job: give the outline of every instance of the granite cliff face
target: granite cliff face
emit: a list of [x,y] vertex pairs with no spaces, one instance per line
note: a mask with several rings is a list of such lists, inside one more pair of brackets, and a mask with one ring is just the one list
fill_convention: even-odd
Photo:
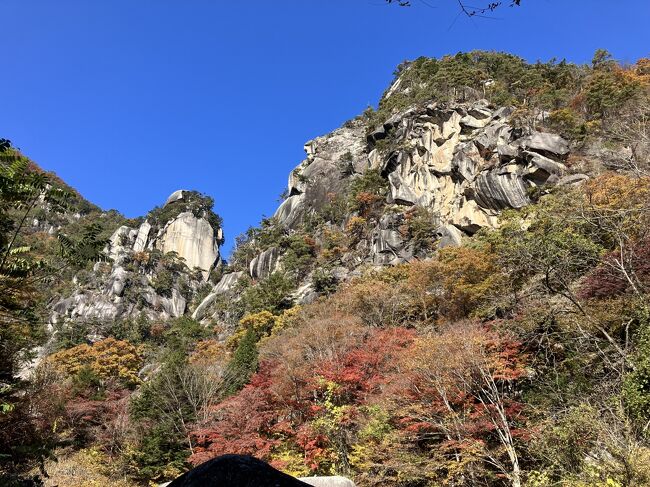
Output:
[[[474,101],[453,103],[430,103],[410,107],[377,124],[365,116],[357,117],[330,133],[307,142],[305,146],[306,157],[289,175],[286,199],[278,207],[272,220],[285,236],[310,234],[319,249],[326,247],[328,234],[337,233],[349,234],[351,226],[362,217],[366,228],[359,237],[348,243],[338,258],[313,265],[306,276],[298,278],[299,283],[291,297],[296,304],[310,302],[320,294],[316,277],[324,271],[332,282],[340,283],[360,273],[365,266],[395,265],[427,256],[405,229],[414,209],[425,209],[431,228],[428,238],[435,242],[434,247],[456,246],[483,227],[496,227],[502,210],[521,208],[532,203],[554,185],[578,184],[588,178],[566,166],[570,151],[569,143],[559,135],[521,127],[513,118],[515,108],[494,106],[477,96]],[[217,296],[229,293],[230,299],[239,299],[233,294],[234,284],[247,274],[254,282],[264,280],[275,272],[292,273],[288,260],[295,258],[293,251],[280,243],[266,244],[252,240],[249,244],[256,252],[226,275],[197,309],[192,317],[206,322],[220,319],[213,305]],[[377,174],[386,186],[379,214],[369,217],[347,206],[344,215],[332,216],[333,201],[345,201],[355,184],[371,172]],[[387,92],[387,96],[395,95],[398,85]]]
[[165,320],[182,316],[187,312],[188,303],[200,288],[204,287],[210,273],[220,262],[219,247],[223,239],[221,228],[215,228],[205,215],[197,215],[186,207],[186,197],[191,193],[180,190],[171,195],[161,210],[168,220],[151,222],[148,218],[135,228],[123,225],[116,229],[109,239],[105,252],[108,261],[96,263],[91,271],[81,272],[76,276],[73,283],[75,288],[71,295],[57,301],[52,307],[51,323],[55,329],[65,327],[67,323],[96,323],[97,334],[108,323],[142,316],[149,320]]
[[[443,104],[432,103],[422,107],[414,107],[395,115],[380,125],[370,128],[360,118],[327,135],[313,140],[304,145],[308,157],[289,175],[289,196],[276,211],[275,216],[281,223],[289,227],[295,226],[308,214],[319,210],[326,202],[326,194],[342,192],[353,179],[369,170],[377,170],[390,183],[390,193],[386,203],[401,207],[417,206],[429,208],[438,215],[442,226],[452,225],[466,234],[472,234],[482,227],[496,225],[499,211],[509,208],[520,208],[531,203],[529,195],[532,189],[566,182],[562,178],[568,173],[564,162],[569,154],[569,144],[558,135],[514,128],[510,123],[511,107],[491,107],[484,99],[473,103]],[[345,155],[349,160],[349,174],[342,173],[341,160]]]
[[[295,285],[287,298],[296,303],[312,302],[329,284],[336,285],[362,272],[364,267],[393,265],[427,257],[434,248],[460,244],[483,227],[496,227],[502,210],[525,207],[554,185],[577,184],[588,177],[567,167],[570,145],[561,136],[518,124],[514,108],[495,106],[475,95],[464,102],[431,102],[409,106],[381,121],[371,116],[359,116],[330,133],[305,143],[306,158],[289,174],[287,196],[275,212],[272,224],[281,239],[268,243],[257,235],[249,243],[248,257],[224,267],[218,250],[223,238],[221,230],[196,201],[194,192],[178,190],[136,227],[122,226],[115,230],[105,251],[112,263],[98,263],[92,271],[76,279],[74,293],[52,305],[52,323],[56,325],[67,321],[116,321],[143,315],[150,320],[163,320],[187,315],[206,324],[220,322],[226,330],[235,329],[240,312],[223,302],[238,303],[244,289],[279,272],[290,275]],[[345,202],[355,184],[372,173],[385,186],[378,209],[370,216],[348,205],[337,216],[331,212],[334,201]],[[286,243],[295,235],[305,236],[306,228],[315,249],[325,249],[332,234],[346,234],[347,244],[338,246],[333,259],[303,255],[313,260],[296,271],[296,250]],[[430,250],[421,249],[406,229],[415,209],[426,210],[427,238],[435,244]],[[384,99],[400,94],[399,78],[385,94]],[[361,220],[365,226],[354,239],[348,233]],[[221,278],[207,282],[214,269]]]
[[190,269],[199,268],[206,281],[210,271],[218,261],[219,255],[218,241],[215,237],[214,231],[210,225],[205,219],[195,217],[192,213],[184,212],[166,225],[157,239],[152,242],[153,248],[159,248],[163,253],[174,252],[184,259]]

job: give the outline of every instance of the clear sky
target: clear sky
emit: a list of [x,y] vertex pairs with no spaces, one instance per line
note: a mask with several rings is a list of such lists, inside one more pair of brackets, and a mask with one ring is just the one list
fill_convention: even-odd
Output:
[[303,142],[333,129],[375,103],[392,78],[393,69],[403,60],[476,49],[509,51],[532,61],[554,57],[587,63],[597,48],[607,48],[617,59],[631,62],[650,54],[650,0],[522,0],[522,8],[502,8],[489,19],[459,18],[456,0],[412,0],[412,8],[389,7],[379,0],[1,0],[3,73],[0,77],[0,137],[8,138],[45,169],[54,171],[93,202],[106,209],[115,208],[130,217],[142,215],[178,188],[196,189],[214,196],[216,211],[224,217],[228,252],[235,236],[274,211],[290,170],[303,159]]

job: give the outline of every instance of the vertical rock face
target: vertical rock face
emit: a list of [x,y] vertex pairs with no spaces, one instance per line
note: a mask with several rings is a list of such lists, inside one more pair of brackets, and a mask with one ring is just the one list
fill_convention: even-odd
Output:
[[[569,144],[558,135],[514,128],[510,123],[511,107],[494,108],[483,99],[475,102],[450,104],[436,103],[409,108],[392,116],[380,125],[370,130],[360,118],[331,133],[308,142],[305,147],[307,157],[291,174],[289,180],[289,197],[277,210],[275,217],[287,227],[293,227],[311,212],[318,212],[327,201],[326,193],[343,193],[352,179],[370,169],[379,171],[388,181],[390,192],[387,202],[398,207],[419,206],[432,210],[442,225],[452,225],[463,232],[471,234],[483,227],[495,227],[500,212],[505,209],[523,207],[531,203],[529,195],[532,188],[556,184],[565,174],[567,169],[563,162],[569,154]],[[376,253],[392,253],[395,238],[380,227],[374,246]]]
[[139,228],[133,248],[134,251],[137,252],[143,251],[146,247],[149,239],[149,234],[152,227],[147,221],[144,221]]
[[211,270],[219,258],[219,249],[217,237],[214,230],[207,220],[200,218],[189,212],[183,212],[164,227],[160,236],[153,245],[164,253],[175,252],[182,258],[190,269],[200,268],[206,281]]
[[218,296],[229,292],[233,290],[244,274],[243,270],[238,272],[230,273],[224,275],[208,296],[207,295],[192,314],[192,318],[199,321],[205,317],[209,308]]
[[257,279],[263,279],[273,273],[278,263],[278,249],[275,247],[271,247],[254,258],[249,265],[249,273],[252,278]]
[[329,134],[313,139],[305,144],[306,159],[290,173],[288,188],[289,196],[276,211],[274,216],[283,224],[289,227],[295,227],[309,211],[321,208],[329,202],[331,195],[340,194],[344,192],[349,182],[349,178],[352,174],[364,172],[368,168],[367,161],[365,134],[365,125],[362,121],[354,120]]

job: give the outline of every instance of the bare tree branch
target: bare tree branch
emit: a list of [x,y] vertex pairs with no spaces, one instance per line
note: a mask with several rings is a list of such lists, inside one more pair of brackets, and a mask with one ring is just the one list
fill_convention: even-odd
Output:
[[[462,13],[469,17],[483,17],[488,14],[503,6],[504,2],[502,1],[491,2],[482,7],[477,7],[468,5],[462,0],[456,0]],[[412,5],[411,0],[385,0],[387,4],[396,5],[402,7],[411,7]],[[510,0],[509,5],[510,7],[515,6],[521,6],[521,0]]]

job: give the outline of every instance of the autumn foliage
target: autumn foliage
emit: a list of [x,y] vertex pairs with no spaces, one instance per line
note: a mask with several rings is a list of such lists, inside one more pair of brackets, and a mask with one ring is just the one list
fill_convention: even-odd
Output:
[[59,372],[69,376],[77,375],[86,368],[102,380],[109,380],[114,379],[127,386],[133,387],[140,382],[137,373],[142,364],[142,359],[137,348],[129,342],[108,338],[90,345],[83,344],[55,353],[47,359]]

